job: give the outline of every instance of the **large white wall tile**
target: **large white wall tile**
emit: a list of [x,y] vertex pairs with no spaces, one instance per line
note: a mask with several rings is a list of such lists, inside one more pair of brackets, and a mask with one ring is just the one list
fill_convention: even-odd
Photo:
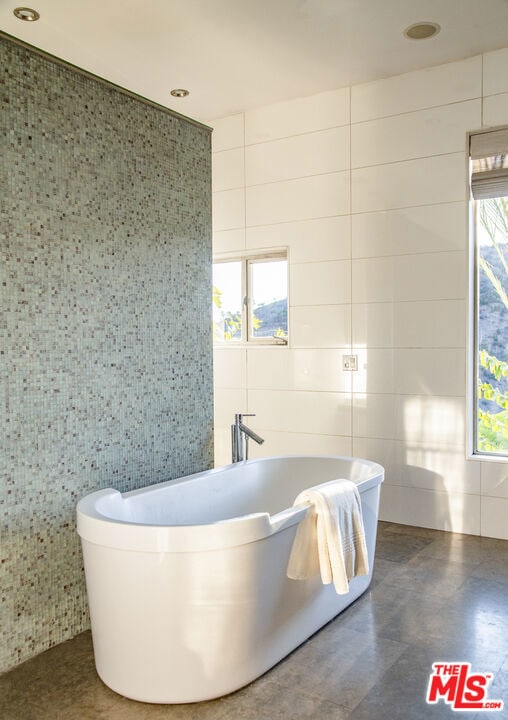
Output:
[[247,145],[284,137],[301,134],[343,125],[349,124],[349,88],[345,88],[263,107],[246,113],[246,125],[245,132]]
[[450,154],[351,170],[352,206],[353,213],[368,212],[465,200],[467,184],[465,153]]
[[391,302],[359,304],[353,305],[353,347],[358,349],[365,348],[444,348],[465,348],[466,312],[465,300],[441,300],[439,301]]
[[370,121],[351,126],[351,164],[353,168],[361,167],[454,152],[464,151],[466,132],[481,126],[481,99],[468,101]]
[[240,412],[244,412],[247,407],[247,393],[246,389],[236,388],[222,388],[214,394],[214,424],[216,429],[222,429],[226,430],[230,433],[230,426],[234,421],[234,414]]
[[342,371],[342,360],[343,350],[333,349],[294,349],[274,347],[272,348],[253,348],[248,351],[248,387],[252,388],[280,390],[299,390],[337,392],[351,392],[351,373]]
[[245,348],[225,347],[215,346],[213,354],[214,370],[214,385],[216,389],[230,388],[246,388],[247,380],[247,352]]
[[463,446],[408,443],[401,441],[393,441],[391,460],[391,472],[386,479],[386,483],[407,487],[415,487],[428,490],[434,490],[438,492],[480,494],[480,472],[479,463],[466,460]]
[[465,378],[465,351],[461,349],[399,349],[394,351],[394,364],[395,386],[394,391],[405,395],[464,396],[466,391]]
[[483,126],[489,126],[504,125],[508,124],[508,92],[497,95],[489,96],[484,99],[483,108]]
[[400,395],[397,398],[394,429],[392,437],[409,443],[424,444],[428,447],[446,445],[464,446],[465,436],[465,398],[460,396]]
[[240,228],[245,226],[245,193],[244,189],[236,189],[219,192],[214,192],[212,196],[212,208],[213,228],[214,232],[219,231],[236,228]]
[[353,383],[353,392],[358,393],[381,393],[390,394],[396,392],[396,386],[394,374],[394,351],[391,349],[373,349],[369,347],[364,349],[355,348],[355,352],[358,356],[358,370],[351,372]]
[[481,534],[484,536],[508,540],[508,499],[496,497],[483,497],[481,505]]
[[235,149],[214,153],[212,157],[212,185],[214,192],[244,187],[245,182],[244,152],[243,148],[237,148]]
[[245,227],[233,228],[235,229],[216,231],[213,232],[213,250],[214,254],[234,252],[237,251],[244,251],[246,243],[245,238]]
[[437,348],[464,348],[466,340],[466,302],[462,300],[441,300],[439,301],[407,302],[395,304],[393,313],[394,321],[394,346],[402,348],[432,347]]
[[249,447],[251,457],[269,457],[275,454],[282,455],[336,455],[351,456],[351,437],[316,434],[293,433],[285,432],[278,432],[261,428],[258,432],[266,441],[260,446],[252,442]]
[[212,139],[212,151],[217,152],[234,148],[244,147],[244,115],[242,113],[215,120],[207,124],[213,128]]
[[247,226],[266,225],[283,222],[347,214],[350,206],[350,189],[349,172],[346,171],[255,186],[247,188],[246,193]]
[[465,250],[467,246],[466,216],[467,210],[465,201],[438,204],[356,214],[352,216],[352,257],[365,257],[460,250]]
[[302,306],[292,306],[290,314],[290,342],[292,347],[301,347],[324,348],[336,347],[347,348],[351,343],[351,305],[321,305],[308,307]]
[[367,438],[405,441],[409,443],[424,444],[428,447],[446,445],[464,446],[465,433],[465,402],[463,397],[414,396],[367,393],[353,393],[353,434],[355,438]]
[[321,218],[247,228],[247,247],[254,249],[273,247],[288,247],[290,251],[290,261],[294,263],[345,259],[350,257],[350,234],[351,218],[347,215]]
[[252,389],[248,391],[249,412],[256,413],[256,426],[269,430],[297,433],[351,436],[351,405],[350,394],[346,393],[290,391]]
[[335,305],[349,303],[351,292],[351,260],[335,261],[313,263],[301,263],[290,266],[290,306]]
[[[489,461],[480,463],[481,467],[482,494],[486,496],[508,499],[508,463],[498,463]],[[508,515],[507,517],[507,526],[508,524]]]
[[463,299],[466,293],[466,255],[462,252],[448,252],[388,257],[358,259],[352,260],[352,298],[354,303],[401,301]]
[[349,168],[350,160],[349,126],[335,128],[254,145],[245,147],[245,173],[247,186],[344,170]]
[[483,94],[486,96],[501,93],[508,91],[508,47],[500,50],[484,54],[483,59]]
[[355,86],[351,90],[351,117],[353,123],[362,121],[476,98],[481,96],[481,76],[482,60],[480,55],[461,61],[437,66]]
[[394,341],[394,304],[389,302],[375,303],[356,304],[352,306],[352,336],[353,352],[366,348],[389,348],[393,347]]
[[353,438],[373,438],[391,440],[394,436],[397,416],[400,399],[392,394],[354,393],[353,398]]
[[431,528],[461,533],[480,534],[480,497],[476,495],[431,491],[418,488],[409,488],[384,484],[381,491],[380,514],[380,519],[385,521]]

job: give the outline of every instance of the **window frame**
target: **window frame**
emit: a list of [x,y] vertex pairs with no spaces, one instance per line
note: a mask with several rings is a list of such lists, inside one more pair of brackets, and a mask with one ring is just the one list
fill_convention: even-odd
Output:
[[[235,262],[241,262],[241,322],[242,326],[241,339],[237,340],[213,340],[214,347],[270,346],[288,347],[290,335],[289,329],[290,325],[289,280],[289,248],[272,248],[259,251],[250,251],[242,253],[218,253],[213,256],[212,264]],[[253,337],[252,332],[251,312],[252,302],[252,266],[258,263],[271,261],[269,260],[279,260],[287,262],[287,338],[267,337]]]
[[[467,352],[468,356],[466,404],[467,410],[466,435],[466,458],[483,462],[508,463],[508,452],[491,452],[478,448],[478,410],[479,406],[478,387],[478,381],[480,370],[479,356],[480,352],[479,342],[480,306],[480,265],[479,258],[480,246],[478,241],[479,203],[482,197],[475,197],[472,188],[473,164],[470,150],[472,136],[484,135],[490,132],[507,131],[508,126],[493,127],[467,133],[467,149],[466,154],[468,185],[469,187],[467,208],[468,230],[468,250],[469,282],[467,322]],[[495,197],[507,197],[501,193]]]

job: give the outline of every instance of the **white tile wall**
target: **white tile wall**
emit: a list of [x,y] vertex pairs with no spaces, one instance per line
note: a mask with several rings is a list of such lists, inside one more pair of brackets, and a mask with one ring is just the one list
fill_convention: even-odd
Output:
[[352,257],[372,257],[459,250],[465,250],[467,245],[466,217],[467,209],[465,201],[432,205],[428,205],[357,214],[352,216]]
[[244,115],[243,114],[237,114],[213,121],[208,124],[213,128],[212,139],[212,150],[214,153],[235,148],[243,148],[244,144]]
[[261,446],[251,443],[249,451],[251,457],[268,457],[273,455],[273,448],[277,447],[277,453],[281,455],[310,455],[315,454],[352,456],[351,437],[317,434],[312,434],[281,432],[260,429],[260,433],[266,442]]
[[463,152],[464,148],[466,132],[481,125],[481,99],[468,101],[370,121],[352,125],[351,130],[351,167],[356,168],[455,152]]
[[[382,491],[381,518],[395,522],[508,538],[508,464],[466,459],[466,431],[467,195],[466,132],[485,125],[508,124],[508,53],[508,49],[369,83],[261,108],[214,122],[214,252],[236,252],[243,249],[288,248],[290,267],[290,346],[282,347],[221,348],[216,350],[216,463],[230,462],[230,424],[236,411],[257,413],[251,424],[266,439],[265,445],[251,447],[252,456],[304,453],[352,454],[377,460],[386,467],[386,480]],[[359,356],[358,372],[342,372],[342,355],[352,352]]]
[[243,147],[215,153],[212,168],[212,186],[215,192],[237,188],[243,188],[245,184],[245,175],[244,152]]
[[246,232],[245,227],[240,227],[227,230],[217,230],[213,232],[213,250],[215,254],[243,250],[245,250],[246,244]]
[[479,535],[481,530],[480,517],[480,496],[471,494],[442,492],[389,485],[384,485],[381,492],[380,515],[387,521],[424,527],[429,527],[449,531]]
[[351,92],[351,119],[353,123],[433,107],[441,106],[481,96],[482,70],[482,56],[476,56],[463,61],[434,67],[352,87]]
[[346,214],[350,211],[350,195],[349,172],[347,171],[288,180],[280,182],[247,187],[246,194],[246,226],[263,225]]
[[261,108],[247,112],[245,118],[245,143],[249,145],[289,136],[315,132],[323,129],[345,125],[349,124],[349,88],[322,93],[309,97],[301,98]]
[[291,346],[295,348],[301,347],[324,348],[337,347],[346,348],[351,345],[351,305],[320,305],[318,306],[292,306],[290,314],[290,326]]
[[212,224],[214,232],[237,228],[243,228],[245,225],[245,192],[243,188],[223,191],[213,193],[213,201]]
[[508,92],[507,92],[485,98],[483,105],[483,126],[490,126],[505,125],[508,117]]
[[349,393],[351,389],[351,373],[342,372],[342,360],[343,350],[335,349],[294,349],[273,347],[271,348],[255,348],[248,351],[248,371],[247,382],[248,388],[337,392],[344,392]]
[[401,301],[444,300],[463,299],[466,295],[466,252],[448,252],[446,253],[436,253],[357,259],[352,261],[352,298],[354,303]]
[[467,181],[464,152],[461,152],[362,168],[352,170],[351,177],[352,213],[369,212],[422,205],[438,204],[445,202],[464,201]]
[[281,247],[289,247],[291,263],[314,262],[318,259],[321,262],[349,258],[351,254],[351,219],[349,215],[338,216],[313,219],[296,222],[288,222],[271,225],[247,228],[246,235],[247,248],[255,249]]
[[246,186],[273,182],[333,172],[348,169],[350,165],[350,136],[349,127],[340,127],[249,146],[245,150],[246,174]]
[[353,305],[353,345],[358,348],[448,348],[465,348],[465,300],[447,300],[427,301],[370,303]]
[[482,534],[486,536],[502,539],[507,539],[508,500],[505,498],[482,497],[481,506],[481,522]]
[[508,91],[508,47],[497,51],[485,54],[483,60],[483,92],[485,96],[506,92]]
[[[508,464],[504,463],[488,462],[483,462],[481,465],[481,476],[482,492],[484,496],[508,499]],[[508,515],[507,520],[508,523]]]
[[351,262],[348,260],[338,261],[303,263],[295,264],[291,266],[290,282],[291,306],[333,305],[350,302],[351,292]]
[[327,435],[351,436],[351,423],[350,400],[348,393],[291,391],[250,389],[248,393],[249,411],[256,412],[256,426],[263,429],[296,433]]

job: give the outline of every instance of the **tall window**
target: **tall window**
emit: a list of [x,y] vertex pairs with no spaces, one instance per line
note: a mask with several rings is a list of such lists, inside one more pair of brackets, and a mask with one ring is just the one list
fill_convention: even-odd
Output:
[[472,214],[474,221],[475,258],[474,267],[474,403],[473,436],[475,453],[496,456],[508,456],[508,127],[470,135],[470,146]]
[[216,343],[237,343],[244,342],[260,344],[288,344],[288,269],[287,254],[279,254],[251,256],[234,259],[217,260],[213,266],[213,307],[214,339]]

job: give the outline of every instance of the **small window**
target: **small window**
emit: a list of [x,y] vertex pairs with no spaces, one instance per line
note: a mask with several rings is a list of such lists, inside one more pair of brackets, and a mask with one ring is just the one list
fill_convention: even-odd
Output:
[[498,457],[508,457],[508,128],[470,135],[472,224],[474,243],[473,365],[474,369],[473,408],[473,453]]
[[288,267],[287,254],[274,254],[249,256],[236,259],[224,259],[216,260],[213,265],[213,311],[214,339],[216,343],[236,343],[275,344],[286,345],[288,341]]

